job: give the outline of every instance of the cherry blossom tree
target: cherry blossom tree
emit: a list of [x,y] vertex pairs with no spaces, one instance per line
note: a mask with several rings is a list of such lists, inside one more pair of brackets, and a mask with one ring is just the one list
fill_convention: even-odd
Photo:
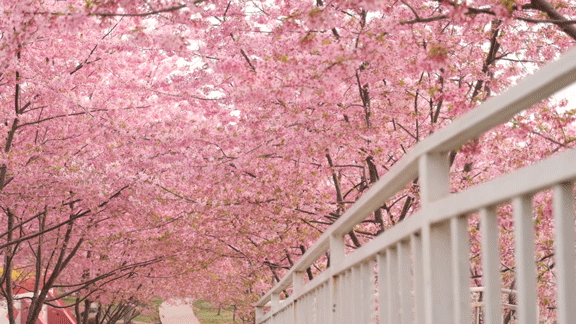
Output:
[[[237,306],[242,317],[249,318],[250,304],[283,274],[329,225],[416,143],[574,45],[576,6],[569,1],[521,0],[418,1],[414,0],[358,1],[278,1],[216,0],[164,1],[156,0],[32,1],[2,1],[1,40],[0,98],[4,123],[0,164],[0,206],[2,210],[3,295],[10,300],[13,287],[9,269],[18,268],[36,279],[37,289],[28,323],[33,323],[52,287],[64,295],[75,293],[79,303],[138,306],[157,296],[195,296]],[[452,191],[459,191],[573,146],[575,135],[573,104],[548,101],[520,114],[510,122],[452,152]],[[420,208],[415,181],[348,235],[350,249],[357,248]],[[554,261],[549,249],[550,211],[543,207],[537,218],[540,242],[537,253],[543,269]],[[514,281],[508,219],[502,210],[503,277],[509,287]],[[550,272],[542,272],[541,306],[552,308]],[[329,264],[328,256],[307,272],[309,279]],[[541,206],[548,206],[546,194],[535,201]],[[101,316],[102,324],[113,318]]]
[[[137,287],[135,277],[142,279],[144,270],[173,256],[164,238],[167,226],[183,215],[177,203],[167,204],[161,184],[155,179],[168,169],[173,148],[161,145],[178,126],[178,119],[190,112],[182,110],[162,111],[178,103],[174,101],[150,108],[161,89],[151,84],[161,78],[153,74],[153,61],[169,60],[180,38],[171,27],[158,27],[154,35],[161,45],[138,34],[139,17],[128,18],[122,13],[137,8],[142,10],[143,16],[159,14],[149,8],[127,3],[55,2],[29,1],[22,3],[6,2],[0,5],[4,15],[11,18],[2,20],[2,52],[1,91],[4,137],[0,165],[0,185],[4,266],[1,291],[8,302],[10,322],[14,324],[13,289],[21,283],[11,278],[12,269],[18,269],[25,279],[34,278],[35,282],[27,323],[34,323],[44,303],[74,293],[82,300],[98,295],[98,302],[115,300],[103,292],[103,284],[115,284],[117,289],[130,282]],[[123,303],[143,300],[150,289],[125,290],[127,294],[118,299]],[[49,291],[54,288],[59,294],[50,298]]]
[[[374,182],[420,140],[489,97],[500,93],[519,79],[572,46],[575,38],[573,23],[574,6],[568,2],[551,3],[544,1],[469,1],[465,2],[377,1],[256,2],[225,1],[206,5],[197,22],[205,28],[198,51],[212,79],[206,93],[214,92],[239,120],[221,125],[216,133],[207,131],[204,141],[219,151],[217,171],[210,171],[210,185],[201,196],[209,198],[202,222],[217,231],[216,240],[229,247],[229,254],[261,265],[272,277],[280,275],[307,246]],[[564,103],[547,102],[515,117],[511,122],[451,153],[453,191],[459,191],[574,145],[574,109]],[[419,207],[415,182],[365,221],[365,227],[349,234],[351,247],[356,247],[408,216]],[[550,260],[544,244],[539,246],[538,257]],[[504,251],[509,251],[510,239],[502,240]],[[510,264],[512,255],[508,253],[502,257]],[[550,220],[550,214],[541,213],[542,220]],[[540,227],[548,235],[552,227]],[[513,277],[508,277],[507,287],[513,283]]]

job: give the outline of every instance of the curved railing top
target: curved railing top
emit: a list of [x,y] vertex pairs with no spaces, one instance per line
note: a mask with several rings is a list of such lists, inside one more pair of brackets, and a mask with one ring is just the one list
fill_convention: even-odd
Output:
[[418,177],[418,159],[425,154],[445,152],[458,148],[467,141],[475,138],[494,127],[507,121],[513,116],[519,112],[530,107],[576,81],[576,48],[562,55],[557,61],[548,64],[523,80],[513,87],[496,97],[489,99],[476,108],[425,139],[409,151],[407,155],[398,162],[339,218],[299,260],[282,279],[279,283],[266,293],[257,303],[256,307],[263,307],[270,301],[273,294],[278,294],[292,284],[293,273],[305,271],[330,248],[330,236],[343,236],[351,230],[395,194],[404,188],[406,184]]

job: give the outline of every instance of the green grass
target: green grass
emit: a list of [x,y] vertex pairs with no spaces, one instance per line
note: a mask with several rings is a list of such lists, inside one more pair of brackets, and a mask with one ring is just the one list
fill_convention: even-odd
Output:
[[218,307],[211,306],[211,303],[205,301],[197,300],[193,304],[194,313],[198,319],[201,324],[226,324],[233,323],[233,307],[222,308],[218,316]]
[[147,314],[142,314],[138,316],[132,320],[133,323],[137,323],[156,324],[161,324],[160,319],[158,313],[156,312],[157,313]]
[[[161,322],[158,314],[149,314],[145,315],[140,315],[133,319],[132,322],[133,323],[137,323],[156,324],[160,324]],[[122,321],[118,322],[121,323],[122,323]]]

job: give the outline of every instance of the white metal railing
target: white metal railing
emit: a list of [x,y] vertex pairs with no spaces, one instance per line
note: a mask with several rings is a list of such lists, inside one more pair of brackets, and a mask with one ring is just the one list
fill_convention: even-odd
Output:
[[[469,263],[468,214],[480,212],[484,300],[483,305],[484,323],[501,323],[501,293],[496,206],[512,201],[513,205],[517,299],[515,315],[520,323],[537,323],[536,273],[534,255],[534,225],[532,217],[532,196],[539,191],[552,188],[555,223],[555,273],[557,280],[557,323],[572,323],[576,317],[576,294],[573,181],[576,177],[576,150],[570,149],[558,155],[455,194],[449,193],[449,164],[447,153],[496,126],[507,121],[514,115],[576,81],[576,48],[544,67],[501,95],[491,99],[418,144],[331,226],[291,269],[283,279],[256,303],[256,323],[292,324],[405,323],[472,323]],[[389,229],[358,249],[346,255],[343,236],[418,176],[420,183],[421,210]],[[329,250],[331,267],[304,285],[303,272]],[[280,301],[280,293],[291,285],[294,291],[290,297]]]

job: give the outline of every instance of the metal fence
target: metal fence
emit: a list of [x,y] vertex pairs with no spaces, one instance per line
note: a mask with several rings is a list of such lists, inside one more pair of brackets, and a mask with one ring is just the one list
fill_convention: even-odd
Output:
[[[573,181],[576,177],[576,150],[570,149],[555,156],[457,193],[450,193],[448,152],[475,138],[576,81],[576,49],[572,49],[558,60],[544,67],[501,95],[491,99],[418,144],[331,226],[291,269],[283,279],[256,303],[256,323],[292,324],[335,323],[472,323],[476,320],[483,323],[501,323],[503,310],[496,207],[511,202],[513,207],[515,264],[515,292],[514,318],[519,323],[538,323],[537,278],[534,251],[533,195],[547,189],[553,189],[554,234],[557,323],[573,323],[576,319],[576,294]],[[417,212],[351,253],[346,254],[344,235],[417,177],[420,184],[421,209]],[[472,213],[479,213],[482,251],[482,304],[473,304],[470,280],[468,217]],[[328,251],[330,255],[330,267],[309,282],[304,283],[303,272]],[[281,300],[281,292],[291,287],[292,295]],[[482,320],[472,312],[481,307]]]

